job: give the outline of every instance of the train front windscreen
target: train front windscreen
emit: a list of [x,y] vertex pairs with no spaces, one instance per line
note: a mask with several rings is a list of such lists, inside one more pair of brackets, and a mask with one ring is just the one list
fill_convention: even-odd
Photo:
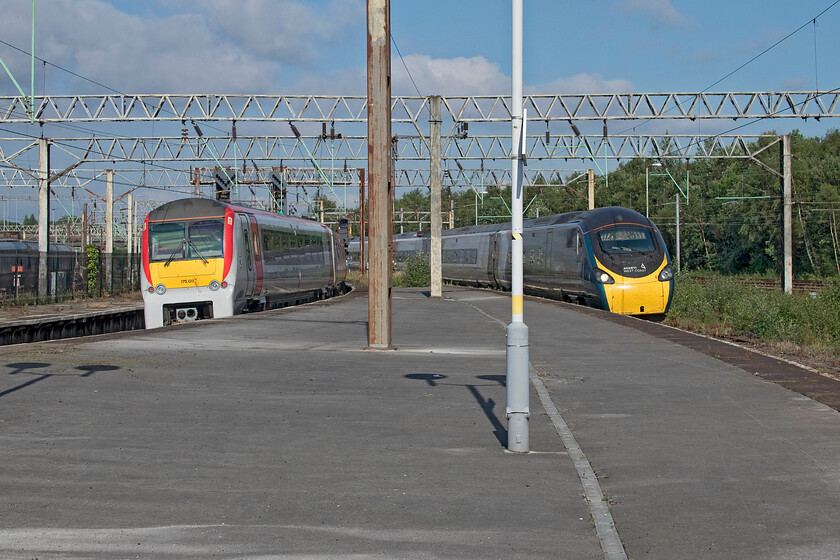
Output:
[[199,259],[204,260],[212,258],[219,258],[223,256],[223,243],[224,225],[223,220],[206,219],[190,221],[170,221],[151,224],[149,228],[149,257],[151,262],[167,262]]
[[601,263],[612,271],[623,276],[631,278],[639,278],[652,273],[662,264],[663,256],[663,251],[652,229],[633,225],[619,225],[600,229],[594,233],[596,242],[594,248],[596,256]]

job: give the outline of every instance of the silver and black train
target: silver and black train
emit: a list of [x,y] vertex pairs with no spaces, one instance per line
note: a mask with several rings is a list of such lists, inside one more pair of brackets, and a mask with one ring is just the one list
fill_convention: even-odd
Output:
[[[648,218],[630,209],[619,207],[606,207],[592,210],[553,215],[523,221],[524,256],[523,282],[526,293],[574,302],[621,314],[658,317],[668,312],[673,295],[673,272],[670,258],[661,233]],[[511,269],[511,223],[463,227],[442,232],[442,272],[444,280],[458,284],[510,289]],[[398,267],[411,253],[429,254],[430,240],[426,234],[411,233],[394,236],[394,259]],[[348,243],[349,267],[358,267],[360,243],[357,237]]]

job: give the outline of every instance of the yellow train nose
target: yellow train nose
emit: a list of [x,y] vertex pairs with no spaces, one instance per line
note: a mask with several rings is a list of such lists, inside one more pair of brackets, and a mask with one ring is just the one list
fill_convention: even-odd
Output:
[[641,282],[618,282],[607,287],[610,311],[620,314],[638,315],[651,314],[660,314],[665,313],[668,297],[669,282],[659,282],[654,275],[653,280],[648,277]]

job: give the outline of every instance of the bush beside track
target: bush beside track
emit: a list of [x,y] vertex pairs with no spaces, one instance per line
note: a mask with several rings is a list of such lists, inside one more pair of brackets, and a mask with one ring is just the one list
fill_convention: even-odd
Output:
[[764,343],[795,345],[818,352],[827,352],[840,357],[840,278],[824,282],[819,292],[786,294],[780,291],[769,291],[734,277],[712,276],[695,277],[690,274],[677,275],[674,300],[665,322],[669,325],[718,337],[742,339]]

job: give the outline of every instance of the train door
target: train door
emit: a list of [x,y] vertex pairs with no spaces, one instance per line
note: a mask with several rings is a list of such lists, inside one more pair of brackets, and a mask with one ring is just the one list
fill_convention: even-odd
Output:
[[487,277],[490,285],[498,287],[498,280],[496,276],[497,263],[498,259],[498,249],[496,235],[490,233],[489,238],[487,266]]
[[553,288],[553,260],[552,256],[553,250],[553,230],[549,229],[546,233],[546,237],[543,254],[544,255],[543,272],[543,285],[548,288]]
[[290,262],[292,265],[291,274],[292,272],[292,279],[293,291],[301,291],[302,271],[301,273],[302,267],[305,262],[303,254],[304,250],[302,241],[303,237],[297,226],[293,226],[294,230],[292,256]]
[[253,255],[255,278],[254,295],[261,295],[263,287],[263,261],[259,228],[255,215],[249,215],[251,235],[251,241],[250,245],[253,251]]
[[584,291],[583,279],[583,266],[585,254],[585,251],[583,235],[579,228],[575,228],[574,232],[575,240],[575,249],[573,254],[574,258],[574,262],[572,270],[570,270],[570,279],[573,283],[573,288],[575,291],[582,292]]
[[237,214],[242,237],[242,243],[240,246],[242,252],[239,257],[240,274],[238,275],[244,282],[244,293],[247,298],[254,294],[256,278],[254,251],[251,229],[249,218],[246,214]]
[[562,287],[564,291],[579,294],[582,288],[581,283],[583,256],[583,240],[579,229],[576,227],[566,231],[565,254]]
[[545,246],[546,230],[542,229],[537,229],[532,231],[523,233],[523,241],[524,245],[523,258],[523,272],[525,285],[530,286],[541,287],[545,285]]
[[502,230],[493,235],[496,241],[496,260],[494,268],[497,285],[502,288],[510,288],[511,268],[511,230]]

